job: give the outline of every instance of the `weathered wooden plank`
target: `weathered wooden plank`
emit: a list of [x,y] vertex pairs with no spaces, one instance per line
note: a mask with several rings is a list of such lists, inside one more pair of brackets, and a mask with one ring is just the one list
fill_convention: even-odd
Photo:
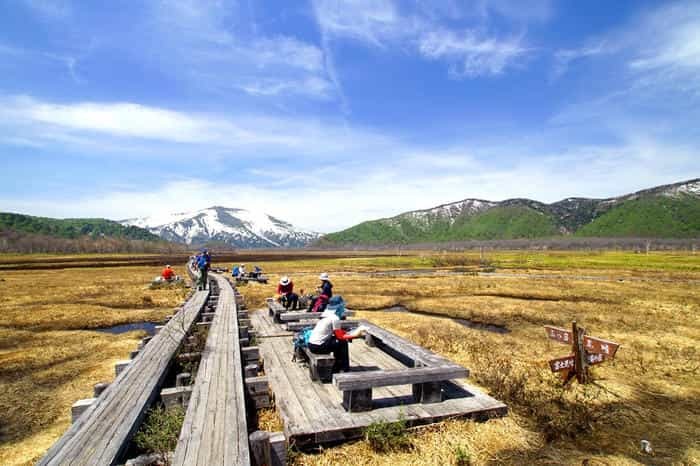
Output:
[[[287,322],[303,320],[307,320],[320,319],[323,313],[319,312],[295,311],[283,312],[279,317],[282,322]],[[355,312],[350,310],[346,310],[344,316],[349,317],[355,315]]]
[[452,364],[439,367],[427,367],[411,368],[395,370],[382,370],[353,373],[334,374],[333,379],[333,384],[340,390],[358,390],[395,385],[404,385],[443,381],[468,377],[469,373],[467,369],[457,365]]
[[184,336],[205,304],[208,291],[194,293],[185,305],[182,312],[177,313],[139,354],[124,371],[120,373],[96,401],[49,450],[38,464],[43,465],[64,464],[68,463],[77,465],[110,464],[117,460],[124,450],[129,440],[145,415],[145,411],[157,395],[174,355]]
[[229,283],[222,277],[214,276],[220,290],[218,307],[210,327],[209,334],[196,378],[192,395],[173,460],[174,465],[204,464],[209,465],[245,465],[250,464],[244,394],[242,356],[239,339],[238,313],[233,291]]

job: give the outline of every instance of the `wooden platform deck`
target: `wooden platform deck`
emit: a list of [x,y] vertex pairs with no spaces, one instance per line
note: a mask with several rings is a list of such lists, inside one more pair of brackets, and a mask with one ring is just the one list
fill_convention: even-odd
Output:
[[175,315],[116,378],[109,386],[69,429],[49,450],[38,465],[109,465],[119,460],[131,437],[143,419],[146,409],[158,395],[158,390],[167,374],[168,368],[186,332],[192,325],[205,303],[209,294],[209,290],[195,292],[185,305],[183,309]]
[[[342,393],[331,383],[323,384],[311,381],[307,368],[297,362],[293,362],[292,332],[286,331],[278,324],[273,323],[266,309],[251,313],[251,322],[258,332],[257,341],[274,396],[276,405],[284,424],[284,432],[289,442],[294,442],[298,445],[312,445],[339,441],[360,436],[364,427],[376,421],[396,421],[404,418],[409,425],[426,424],[453,417],[467,417],[483,419],[505,415],[507,408],[504,404],[462,381],[451,381],[443,384],[444,402],[426,404],[414,403],[411,385],[374,388],[372,411],[355,413],[347,412],[342,405]],[[363,371],[381,369],[406,369],[405,365],[377,347],[371,347],[359,339],[350,344],[351,371]]]
[[177,465],[188,465],[229,466],[250,464],[250,459],[247,429],[237,307],[233,289],[225,278],[213,274],[209,276],[219,284],[219,298],[217,308],[211,324],[190,400],[172,464]]

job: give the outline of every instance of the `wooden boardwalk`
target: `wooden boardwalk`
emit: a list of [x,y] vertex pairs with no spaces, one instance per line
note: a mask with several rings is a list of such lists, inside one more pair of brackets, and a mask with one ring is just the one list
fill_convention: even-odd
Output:
[[247,428],[237,308],[233,289],[226,279],[211,273],[211,278],[219,284],[219,299],[196,376],[194,388],[189,403],[172,464],[177,465],[195,465],[220,466],[246,465],[250,464],[250,459]]
[[182,310],[175,315],[116,378],[110,385],[50,449],[38,464],[43,465],[110,465],[119,460],[130,439],[144,418],[146,410],[157,397],[161,386],[176,352],[186,334],[199,314],[208,297],[209,291],[197,291],[188,301]]
[[[450,381],[442,384],[444,400],[437,403],[415,403],[411,385],[378,387],[373,390],[372,410],[364,412],[348,412],[342,407],[343,395],[332,383],[323,384],[311,381],[308,370],[298,362],[292,362],[293,353],[292,338],[293,332],[285,331],[279,324],[275,324],[266,310],[251,313],[251,322],[258,333],[258,344],[277,407],[284,424],[284,432],[288,442],[294,442],[298,445],[312,445],[355,438],[361,435],[363,428],[377,421],[383,422],[404,419],[411,425],[425,424],[453,417],[468,417],[480,419],[504,415],[507,411],[506,405],[462,381]],[[369,346],[360,339],[350,344],[351,373],[381,369],[407,369],[406,365],[379,348]],[[445,359],[423,349],[426,358]],[[401,340],[398,336],[391,334],[393,338]]]

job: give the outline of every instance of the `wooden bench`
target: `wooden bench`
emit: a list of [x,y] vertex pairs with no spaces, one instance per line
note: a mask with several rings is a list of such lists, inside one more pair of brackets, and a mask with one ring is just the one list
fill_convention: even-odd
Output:
[[422,367],[392,370],[381,370],[362,372],[337,374],[333,375],[333,382],[336,387],[343,392],[343,407],[350,412],[357,412],[372,410],[372,388],[399,385],[413,385],[414,402],[427,403],[434,403],[442,401],[441,383],[449,380],[468,377],[470,371],[460,366],[451,364],[438,367]]
[[[288,331],[293,331],[295,332],[307,327],[313,327],[319,321],[315,319],[310,319],[308,320],[293,321],[285,324],[285,329]],[[341,328],[346,331],[351,330],[357,327],[360,322],[355,320],[342,320],[341,323]]]
[[308,362],[310,378],[314,381],[319,381],[323,383],[331,382],[333,376],[332,371],[335,361],[333,354],[318,354],[311,352],[307,347],[303,347],[303,351]]
[[[304,320],[315,320],[320,319],[323,313],[319,312],[295,311],[288,311],[280,314],[280,322],[288,322]],[[355,312],[350,310],[346,310],[344,316],[347,317],[354,316]]]

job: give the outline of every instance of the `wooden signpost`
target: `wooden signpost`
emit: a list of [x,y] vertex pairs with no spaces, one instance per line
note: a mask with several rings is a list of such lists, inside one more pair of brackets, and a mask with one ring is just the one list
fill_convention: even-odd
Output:
[[575,376],[578,382],[583,384],[588,382],[588,366],[599,364],[609,359],[613,359],[620,345],[614,342],[586,335],[586,330],[573,321],[571,331],[561,328],[549,326],[545,326],[546,333],[549,338],[565,344],[571,344],[573,354],[550,360],[549,364],[552,372],[563,372],[564,386]]

